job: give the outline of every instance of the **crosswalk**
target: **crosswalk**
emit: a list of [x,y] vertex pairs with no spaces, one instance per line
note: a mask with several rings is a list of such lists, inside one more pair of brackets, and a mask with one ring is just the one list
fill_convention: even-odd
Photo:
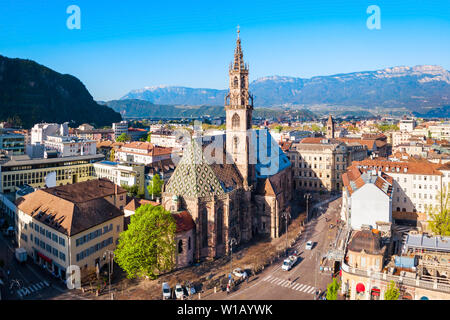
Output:
[[309,294],[314,294],[316,290],[317,289],[313,287],[305,284],[295,283],[291,281],[284,279],[278,278],[270,275],[266,277],[262,280],[276,285],[277,285],[301,292],[303,292]]
[[49,287],[49,283],[45,280],[38,283],[30,284],[29,286],[25,287],[22,288],[16,291],[17,295],[21,298],[35,293],[42,290],[47,287]]

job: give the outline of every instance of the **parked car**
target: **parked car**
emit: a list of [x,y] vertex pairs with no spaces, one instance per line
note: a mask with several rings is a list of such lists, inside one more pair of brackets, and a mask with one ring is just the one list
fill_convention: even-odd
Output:
[[313,242],[312,241],[308,241],[305,246],[305,249],[308,250],[312,250],[313,246]]
[[177,284],[175,288],[175,295],[176,299],[182,299],[184,295],[184,291],[182,286],[179,284]]
[[171,297],[171,289],[168,283],[166,282],[165,281],[162,285],[162,290],[163,298],[164,300],[172,298]]
[[233,270],[233,274],[237,277],[240,278],[244,276],[244,270],[241,269],[241,268],[237,268]]

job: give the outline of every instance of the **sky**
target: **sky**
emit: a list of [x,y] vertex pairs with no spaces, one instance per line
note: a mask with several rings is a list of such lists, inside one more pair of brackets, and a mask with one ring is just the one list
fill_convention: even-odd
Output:
[[[30,59],[61,73],[74,75],[82,81],[96,100],[108,100],[119,99],[131,90],[150,86],[167,85],[223,89],[228,88],[228,67],[233,58],[237,28],[239,24],[245,61],[250,64],[250,80],[275,75],[308,78],[315,76],[381,69],[394,66],[439,65],[450,71],[450,0],[382,0],[360,1],[290,0],[262,0],[256,1],[234,0],[183,0],[139,0],[117,1],[93,0],[0,0],[0,54],[12,58]],[[366,22],[373,12],[367,13],[367,8],[374,4],[380,8],[380,29],[369,29]],[[71,4],[80,7],[80,29],[68,29],[67,24],[74,11],[66,12]]]

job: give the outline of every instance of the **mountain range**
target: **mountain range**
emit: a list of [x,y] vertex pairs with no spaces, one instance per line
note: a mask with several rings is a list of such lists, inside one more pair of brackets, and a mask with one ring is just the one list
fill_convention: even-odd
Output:
[[73,76],[56,72],[31,60],[15,59],[8,58],[0,55],[0,121],[9,121],[15,124],[28,128],[39,122],[53,122],[62,123],[68,121],[72,127],[85,123],[90,123],[96,126],[109,126],[114,122],[121,121],[121,115],[110,108],[96,103],[82,82]]
[[[427,65],[420,65],[412,67],[403,66],[388,68],[381,70],[349,73],[314,77],[307,79],[283,76],[273,76],[261,78],[251,82],[249,88],[254,97],[255,107],[266,107],[298,105],[305,106],[326,104],[327,105],[365,107],[406,108],[412,111],[423,112],[431,108],[450,105],[450,72],[439,66]],[[225,96],[228,90],[224,90],[170,86],[157,86],[134,90],[123,96],[121,100],[137,99],[149,101],[155,104],[184,105],[216,105],[223,106]]]

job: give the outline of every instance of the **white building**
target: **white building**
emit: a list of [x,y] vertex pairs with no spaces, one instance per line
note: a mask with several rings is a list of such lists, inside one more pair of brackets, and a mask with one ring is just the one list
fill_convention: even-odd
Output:
[[341,215],[341,219],[345,221],[355,230],[360,230],[365,224],[374,228],[383,223],[392,223],[392,199],[393,193],[392,178],[381,172],[378,175],[376,171],[366,171],[353,166],[350,170],[343,174],[343,180],[344,186],[343,191],[343,201]]
[[68,128],[68,124],[67,122],[63,124],[49,123],[42,123],[36,124],[31,130],[31,144],[34,145],[39,144],[43,145],[48,136],[68,136],[69,132]]
[[81,139],[77,137],[67,136],[47,136],[47,138],[44,142],[45,148],[47,150],[56,150],[59,154],[60,157],[66,157],[88,155],[96,155],[96,141],[84,139]]
[[113,182],[118,185],[123,186],[138,186],[138,193],[144,193],[145,183],[145,179],[144,175],[145,171],[145,166],[142,164],[134,164],[120,163],[108,161],[98,162],[93,164],[94,170],[94,175],[99,178],[105,178]]
[[114,139],[117,139],[122,133],[128,134],[128,122],[126,121],[120,121],[122,122],[112,124],[112,128],[114,132]]
[[401,161],[374,160],[368,159],[366,160],[353,162],[352,166],[366,170],[375,170],[392,177],[393,181],[392,212],[393,222],[399,223],[408,222],[414,222],[426,229],[429,221],[428,213],[431,207],[439,208],[440,204],[439,195],[442,192],[448,191],[450,186],[450,162],[443,165],[429,162],[425,160],[419,161]]
[[405,132],[411,132],[414,130],[415,126],[415,120],[413,119],[405,119],[400,121],[399,126],[400,131]]
[[164,160],[171,158],[172,148],[167,148],[155,146],[151,143],[147,142],[133,142],[123,145],[116,153],[116,159],[122,162],[131,162],[145,164],[145,165]]

